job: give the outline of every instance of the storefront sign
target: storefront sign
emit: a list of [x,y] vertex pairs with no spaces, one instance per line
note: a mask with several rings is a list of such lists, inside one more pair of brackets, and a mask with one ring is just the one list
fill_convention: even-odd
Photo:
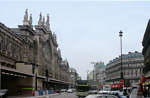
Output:
[[120,88],[122,86],[119,84],[112,84],[112,88]]

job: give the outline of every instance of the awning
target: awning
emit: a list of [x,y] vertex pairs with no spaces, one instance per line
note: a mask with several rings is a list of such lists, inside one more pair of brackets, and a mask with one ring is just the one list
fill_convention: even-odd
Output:
[[43,79],[47,79],[46,78],[45,76],[38,75],[37,78]]
[[[60,80],[59,80],[52,78],[48,78],[48,82],[52,83],[61,84],[65,84],[69,85],[70,83],[71,82],[67,82]],[[44,81],[47,82],[46,77]]]
[[11,75],[18,76],[16,75],[21,76],[33,77],[35,75],[28,73],[18,71],[15,69],[3,66],[1,66],[1,70],[3,74]]
[[118,82],[118,84],[112,84],[112,86],[110,87],[115,88],[121,88],[121,86]]

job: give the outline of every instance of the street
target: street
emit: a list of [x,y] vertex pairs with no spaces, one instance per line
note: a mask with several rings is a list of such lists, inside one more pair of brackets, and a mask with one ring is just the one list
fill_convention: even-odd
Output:
[[29,97],[21,96],[10,96],[7,98],[79,98],[74,94],[76,93],[68,93],[64,92],[66,93],[57,94],[53,94],[40,96],[33,96]]
[[[79,98],[75,95],[75,93],[67,93],[65,92],[65,93],[58,94],[53,96],[41,96],[41,97],[38,97],[38,98]],[[35,98],[35,97],[30,97],[30,98]],[[36,98],[37,98],[37,97]]]
[[83,2],[73,2],[77,0],[57,0],[58,2],[50,2],[55,0],[37,0],[40,2],[32,2],[32,0],[28,0],[28,2],[21,3],[16,0],[12,4],[11,0],[0,0],[5,2],[0,2],[1,15],[0,16],[0,98],[77,98],[81,97],[88,98],[104,97],[131,98],[143,98],[150,97],[150,16],[149,12],[150,8],[150,2],[145,1],[139,2],[139,0],[133,0],[136,2],[120,2],[120,0],[113,0],[109,2],[103,2],[103,0],[89,0],[85,2],[87,0],[80,0]]
[[53,98],[79,98],[74,94],[76,93],[60,93],[62,94],[52,97]]

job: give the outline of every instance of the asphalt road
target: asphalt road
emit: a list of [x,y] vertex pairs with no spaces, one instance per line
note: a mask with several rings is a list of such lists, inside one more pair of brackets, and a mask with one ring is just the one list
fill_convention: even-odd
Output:
[[74,94],[76,93],[69,93],[65,92],[60,94],[56,93],[58,94],[53,94],[40,96],[33,96],[29,97],[21,96],[10,96],[7,98],[79,98]]
[[74,94],[76,93],[62,93],[59,95],[51,97],[52,98],[79,98]]

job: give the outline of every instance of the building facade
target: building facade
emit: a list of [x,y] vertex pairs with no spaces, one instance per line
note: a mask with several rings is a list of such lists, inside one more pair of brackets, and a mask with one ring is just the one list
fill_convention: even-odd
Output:
[[78,74],[76,70],[77,69],[71,68],[69,69],[70,79],[70,84],[71,82],[70,86],[71,88],[75,88],[76,86],[76,82],[79,78]]
[[94,71],[93,70],[91,71],[87,74],[87,79],[90,86],[94,85]]
[[[123,54],[122,57],[122,69],[124,80],[124,86],[130,86],[135,83],[139,83],[139,81],[142,75],[143,71],[144,64],[143,60],[144,62],[144,58],[142,54],[142,53],[136,51],[134,52],[130,52],[127,54]],[[121,58],[120,56],[110,61],[109,62],[106,67],[106,80],[107,84],[116,84],[120,83],[121,77],[120,78],[121,68]]]
[[[147,90],[149,91],[150,89],[150,20],[149,20],[145,31],[142,43],[143,47],[142,53],[144,56],[144,62],[143,75],[145,80],[143,81],[142,79],[142,85],[148,88]],[[149,93],[148,95],[150,95]]]
[[104,77],[105,73],[103,73],[105,68],[104,62],[92,62],[93,65],[94,63],[94,70],[90,72],[87,76],[88,80],[90,85],[97,89],[100,89],[104,83],[105,79],[104,81],[105,77],[104,79],[105,75]]
[[143,71],[143,72],[147,78],[148,77],[150,76],[150,43],[149,45],[150,39],[150,20],[149,20],[146,28],[142,43],[143,47],[142,53],[144,56],[144,66],[145,64]]
[[106,74],[104,73],[106,73],[105,66],[103,67],[99,70],[98,76],[97,74],[98,80],[97,78],[98,82],[98,86],[100,90],[103,86],[104,85],[105,85]]
[[45,22],[45,17],[40,14],[40,17],[37,25],[33,26],[32,23],[32,15],[28,16],[28,10],[26,10],[25,13],[23,21],[23,25],[20,25],[16,28],[10,28],[1,23],[0,24],[0,67],[2,75],[1,80],[1,88],[4,89],[8,89],[9,96],[10,95],[14,95],[16,94],[16,90],[20,89],[24,91],[24,93],[31,94],[32,90],[37,90],[53,88],[55,89],[58,87],[63,86],[68,87],[70,83],[69,82],[69,65],[68,61],[66,61],[62,60],[61,53],[60,49],[58,48],[57,37],[56,39],[56,34],[51,31],[50,26],[49,20],[49,15],[47,15],[47,19]]
[[93,70],[91,71],[87,74],[87,80],[93,80],[94,78],[93,79],[94,75],[93,77],[94,73],[94,71]]
[[97,88],[100,89],[101,89],[104,84],[104,80],[105,82],[104,77],[105,77],[103,72],[104,72],[105,67],[104,62],[96,62],[94,65],[94,80],[95,82],[96,80],[95,85],[97,85]]
[[95,62],[94,65],[94,80],[99,80],[100,79],[99,75],[102,68],[103,69],[105,67],[104,62]]

